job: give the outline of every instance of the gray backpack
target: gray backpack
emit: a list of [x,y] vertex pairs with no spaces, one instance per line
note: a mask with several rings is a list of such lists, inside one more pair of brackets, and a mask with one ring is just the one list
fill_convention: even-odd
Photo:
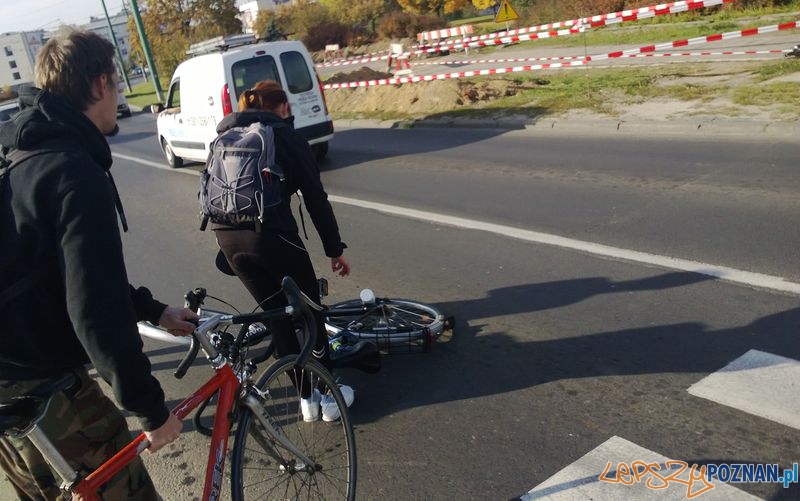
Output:
[[277,206],[283,201],[283,188],[284,172],[275,162],[275,144],[273,127],[282,127],[279,123],[270,126],[256,122],[246,127],[234,127],[223,132],[214,140],[206,167],[202,176],[199,197],[202,214],[201,230],[204,230],[209,220],[213,223],[235,225],[246,223],[254,223],[258,231],[264,221],[264,212],[266,208]]

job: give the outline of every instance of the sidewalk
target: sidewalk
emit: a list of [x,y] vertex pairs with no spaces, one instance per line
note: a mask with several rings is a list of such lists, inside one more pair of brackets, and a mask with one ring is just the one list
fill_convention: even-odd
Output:
[[657,120],[637,119],[621,119],[598,116],[578,116],[533,118],[525,116],[510,116],[497,118],[440,118],[413,120],[399,120],[340,119],[334,121],[335,127],[343,129],[352,128],[483,128],[517,130],[524,130],[534,133],[557,133],[581,135],[609,134],[630,136],[687,135],[702,137],[715,136],[740,136],[783,139],[797,139],[800,143],[800,121],[769,121],[741,118],[701,117],[694,119]]

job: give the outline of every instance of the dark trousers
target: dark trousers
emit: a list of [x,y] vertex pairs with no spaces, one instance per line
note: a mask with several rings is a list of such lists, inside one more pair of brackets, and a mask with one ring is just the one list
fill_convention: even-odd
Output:
[[[281,290],[281,280],[287,275],[292,277],[304,294],[319,305],[320,301],[317,279],[307,251],[298,233],[284,233],[266,230],[259,233],[249,230],[216,230],[217,241],[230,266],[254,298],[264,310],[286,306],[286,299]],[[271,322],[270,326],[276,351],[279,356],[299,353],[300,346],[291,321],[287,318]],[[319,311],[313,310],[317,328],[317,337],[314,355],[328,367],[327,337],[322,316]]]

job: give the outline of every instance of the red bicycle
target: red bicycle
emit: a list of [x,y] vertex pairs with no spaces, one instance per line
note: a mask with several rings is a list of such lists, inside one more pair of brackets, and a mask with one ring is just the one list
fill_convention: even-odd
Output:
[[[259,313],[237,315],[215,314],[202,319],[191,337],[189,352],[175,371],[176,378],[184,377],[201,347],[215,371],[211,379],[174,409],[173,413],[181,419],[216,395],[217,401],[202,500],[216,500],[220,498],[229,437],[233,424],[237,423],[232,454],[231,487],[233,500],[258,499],[355,499],[356,481],[356,453],[353,429],[344,399],[330,372],[310,356],[317,333],[311,311],[294,282],[287,276],[282,283],[289,306]],[[86,500],[97,500],[97,490],[150,445],[142,434],[94,471],[84,475],[74,469],[52,444],[37,424],[46,412],[49,398],[55,393],[73,385],[75,375],[70,375],[51,381],[28,394],[0,405],[0,431],[10,436],[29,438],[63,481],[62,490]],[[250,355],[250,349],[267,337],[266,328],[251,328],[269,320],[290,316],[302,323],[304,343],[300,354],[287,356],[273,362],[256,382],[254,378],[258,363],[268,357]],[[311,398],[316,392],[333,398],[340,412],[340,419],[333,422],[303,420],[300,403],[302,397]],[[154,327],[140,327],[140,333],[172,342],[176,340]],[[189,306],[198,311],[202,298],[191,292],[186,295]],[[241,326],[236,336],[226,331],[233,326]]]

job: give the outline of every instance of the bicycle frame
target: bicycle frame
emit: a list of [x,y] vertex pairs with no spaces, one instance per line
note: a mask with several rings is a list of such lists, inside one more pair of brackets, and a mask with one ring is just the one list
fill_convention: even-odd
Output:
[[[219,391],[219,395],[214,420],[202,500],[215,501],[221,497],[222,481],[229,436],[234,417],[234,407],[237,402],[248,409],[273,439],[302,462],[299,467],[316,471],[320,466],[290,441],[274,423],[263,403],[268,394],[242,382],[249,381],[249,372],[242,372],[242,381],[225,358],[205,335],[220,325],[243,324],[287,316],[296,316],[303,319],[308,335],[305,344],[295,361],[295,367],[302,370],[311,355],[316,336],[312,315],[303,301],[301,292],[289,277],[285,277],[281,284],[291,305],[266,312],[246,315],[233,315],[215,314],[203,321],[192,334],[189,353],[179,366],[175,374],[177,378],[182,378],[197,355],[198,349],[202,348],[215,371],[214,375],[202,386],[177,406],[172,412],[180,421]],[[150,445],[144,433],[140,435],[82,480],[35,422],[20,436],[28,436],[62,479],[62,489],[72,494],[76,498],[88,501],[98,500],[97,491],[146,449]],[[254,436],[256,440],[264,443],[266,451],[272,450],[272,443],[263,442],[263,436]],[[284,461],[273,451],[273,457],[279,462]],[[159,335],[154,335],[158,339],[164,339]]]
[[[181,421],[203,402],[219,391],[219,399],[216,410],[207,466],[203,500],[218,500],[221,494],[225,458],[227,453],[227,444],[231,424],[230,417],[236,393],[240,385],[239,381],[230,366],[226,364],[216,370],[215,375],[193,394],[182,402],[172,411]],[[144,432],[110,459],[72,488],[73,495],[82,496],[84,500],[92,501],[100,499],[94,493],[133,460],[149,445],[146,441]]]

